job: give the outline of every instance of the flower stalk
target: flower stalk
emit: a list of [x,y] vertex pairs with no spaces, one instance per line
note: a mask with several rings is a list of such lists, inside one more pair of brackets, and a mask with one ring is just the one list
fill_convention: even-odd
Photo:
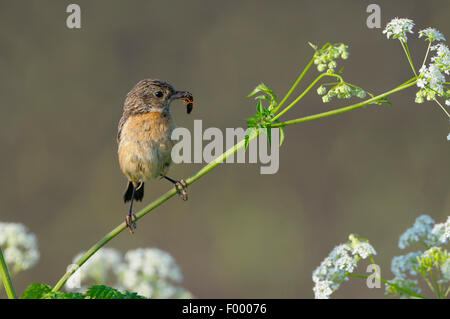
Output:
[[7,266],[5,259],[4,259],[1,247],[0,248],[0,276],[2,280],[6,292],[9,299],[15,299],[17,298],[11,279]]

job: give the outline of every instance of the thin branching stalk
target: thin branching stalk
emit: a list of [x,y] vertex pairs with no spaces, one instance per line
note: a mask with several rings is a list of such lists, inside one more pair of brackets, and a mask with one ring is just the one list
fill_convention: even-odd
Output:
[[273,128],[280,127],[284,127],[290,125],[313,120],[330,116],[335,115],[357,109],[367,105],[387,96],[412,86],[416,84],[417,80],[415,79],[411,82],[384,93],[362,102],[358,103],[345,107],[329,111],[308,116],[300,118],[279,123],[276,123],[272,125]]
[[0,248],[0,277],[1,277],[7,294],[9,299],[17,299],[16,295],[11,279],[7,266],[5,259],[4,259],[1,247]]
[[279,103],[276,108],[275,107],[274,113],[276,113],[286,101],[296,88],[304,76],[313,64],[314,62],[315,56],[313,56],[313,57],[309,63],[307,65],[294,83],[290,89],[284,97]]

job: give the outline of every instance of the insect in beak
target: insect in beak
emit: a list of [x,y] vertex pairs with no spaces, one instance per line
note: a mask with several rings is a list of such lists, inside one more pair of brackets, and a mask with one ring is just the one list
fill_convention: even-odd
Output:
[[177,99],[183,99],[183,100],[186,105],[188,115],[191,112],[193,108],[193,95],[190,93],[186,91],[176,91],[171,97],[172,100]]

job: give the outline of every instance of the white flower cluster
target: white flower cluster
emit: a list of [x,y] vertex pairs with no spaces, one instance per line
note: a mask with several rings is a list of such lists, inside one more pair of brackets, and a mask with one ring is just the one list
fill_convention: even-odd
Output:
[[121,287],[135,291],[140,294],[150,298],[186,298],[191,297],[189,293],[183,289],[172,285],[171,282],[180,283],[183,279],[181,272],[175,261],[171,255],[158,249],[142,249],[142,248],[127,252],[125,256],[126,263],[121,266],[118,270],[118,275]]
[[429,28],[419,31],[419,38],[420,38],[423,36],[427,38],[425,39],[431,42],[438,41],[446,41],[446,40],[442,33],[441,33],[437,30],[433,28]]
[[422,215],[417,218],[413,226],[400,236],[399,243],[398,245],[400,249],[404,249],[412,243],[421,241],[428,247],[445,244],[447,243],[450,237],[450,216],[445,223],[435,224],[435,222],[430,216],[426,215]]
[[[139,294],[148,298],[191,298],[191,294],[182,288],[175,285],[180,283],[183,278],[180,270],[172,256],[166,252],[155,248],[149,249],[145,249],[141,248],[129,251],[122,257],[121,253],[114,249],[110,248],[103,248],[94,255],[70,278],[66,284],[66,289],[70,290],[85,291],[87,286],[77,287],[80,282],[92,284],[109,284],[120,290],[128,290]],[[84,254],[80,253],[74,260],[74,263]]]
[[364,259],[376,253],[373,247],[366,241],[357,240],[355,236],[351,235],[351,240],[345,244],[338,245],[331,252],[314,271],[312,275],[313,282],[315,283],[313,290],[316,299],[328,299],[333,292],[337,290],[342,282],[348,279],[347,277],[348,273],[352,273],[356,267],[359,260]]
[[[418,280],[408,278],[408,276],[416,276],[419,274],[426,277],[428,271],[434,266],[438,265],[438,269],[442,274],[441,284],[450,282],[449,273],[449,267],[450,259],[446,250],[442,250],[441,245],[447,244],[450,238],[450,215],[444,223],[435,224],[435,222],[429,215],[422,215],[417,218],[413,226],[400,236],[399,243],[399,248],[404,249],[414,242],[420,242],[428,248],[425,252],[420,251],[414,252],[399,256],[395,256],[392,260],[391,265],[391,270],[395,277],[390,283],[415,293],[420,293],[421,289],[418,286]],[[392,295],[398,295],[401,297],[410,297],[404,290],[386,284],[386,293]]]
[[383,31],[383,34],[387,34],[386,35],[388,39],[392,36],[393,39],[399,39],[400,41],[407,42],[407,32],[412,33],[412,29],[414,26],[414,24],[412,20],[404,18],[394,18],[388,23]]
[[[417,85],[420,89],[416,94],[416,103],[423,103],[425,99],[432,100],[438,95],[446,99],[445,105],[450,106],[450,90],[446,90],[445,85],[446,79],[445,75],[450,75],[450,50],[444,43],[439,43],[431,46],[431,51],[435,51],[435,55],[430,59],[431,63],[427,66],[424,64],[419,71],[419,78]],[[430,46],[433,41],[446,41],[442,34],[433,29],[428,29],[434,31],[428,31],[427,38],[430,42]]]
[[431,232],[432,227],[435,222],[430,216],[426,215],[422,215],[417,218],[413,226],[403,233],[400,237],[398,245],[400,249],[404,249],[412,243],[417,242]]
[[446,78],[444,74],[450,75],[450,52],[448,47],[445,44],[439,43],[431,47],[431,51],[435,51],[437,53],[431,59],[431,63],[427,66],[423,65],[419,71],[419,78],[417,85],[420,89],[416,95],[416,103],[422,103],[425,99],[430,100],[434,99],[437,94],[446,98],[446,106],[450,105],[450,91],[445,89]]
[[317,65],[317,70],[320,72],[324,72],[326,69],[328,73],[333,73],[335,68],[337,67],[337,63],[335,60],[339,58],[347,59],[349,55],[348,50],[348,46],[344,44],[340,43],[341,44],[330,45],[325,48],[320,50],[316,52],[314,59],[314,64]]
[[37,239],[35,235],[27,232],[27,228],[23,225],[18,223],[6,223],[0,222],[0,246],[3,251],[4,257],[10,269],[11,275],[15,275],[18,272],[29,269],[37,263],[40,255],[38,249]]
[[417,252],[411,252],[405,255],[396,256],[392,259],[391,266],[391,270],[395,277],[403,279],[407,277],[408,273],[413,276],[417,275],[417,271],[418,263],[417,257],[420,257],[422,254],[421,250]]

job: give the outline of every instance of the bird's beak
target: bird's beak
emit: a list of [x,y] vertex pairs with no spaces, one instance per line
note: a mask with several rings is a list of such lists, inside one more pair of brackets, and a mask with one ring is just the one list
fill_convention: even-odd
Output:
[[183,99],[186,105],[188,114],[192,111],[193,107],[193,95],[190,93],[186,91],[176,91],[171,97],[170,99],[172,100],[179,99]]

